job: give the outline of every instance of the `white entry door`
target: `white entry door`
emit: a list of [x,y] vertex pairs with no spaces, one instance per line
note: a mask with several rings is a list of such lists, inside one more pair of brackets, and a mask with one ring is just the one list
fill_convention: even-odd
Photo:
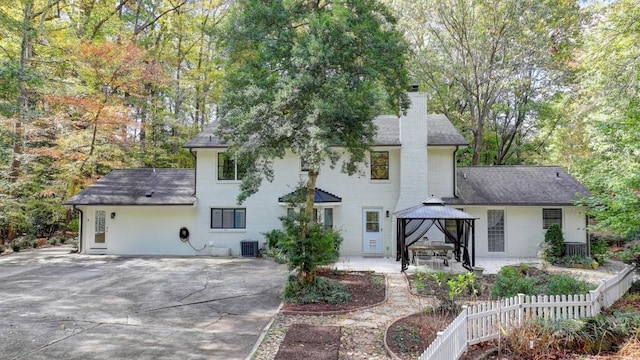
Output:
[[107,223],[107,214],[106,210],[96,210],[94,214],[94,229],[93,236],[91,240],[91,248],[103,249],[107,249],[107,234],[108,230]]
[[363,253],[382,253],[383,249],[382,245],[383,239],[382,226],[383,222],[382,211],[381,209],[363,209]]

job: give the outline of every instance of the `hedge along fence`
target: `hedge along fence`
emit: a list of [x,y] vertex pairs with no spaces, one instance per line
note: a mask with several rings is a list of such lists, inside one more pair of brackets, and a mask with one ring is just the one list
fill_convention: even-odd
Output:
[[550,321],[565,319],[578,319],[598,315],[602,309],[610,306],[628,291],[633,281],[635,266],[629,265],[613,277],[603,282],[595,289],[586,294],[546,296],[548,295],[528,296],[521,294],[510,298],[468,306],[464,306],[462,311],[454,321],[443,331],[439,332],[436,338],[432,343],[417,360],[445,360],[458,359],[471,345],[498,338],[502,332],[508,332],[523,325],[526,321],[537,318],[543,318]]

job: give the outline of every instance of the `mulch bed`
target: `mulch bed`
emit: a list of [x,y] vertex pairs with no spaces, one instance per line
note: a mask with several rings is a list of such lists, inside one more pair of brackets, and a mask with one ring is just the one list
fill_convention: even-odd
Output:
[[446,313],[430,313],[422,312],[399,319],[390,326],[387,331],[385,340],[388,347],[395,355],[404,360],[415,359],[432,343],[435,338],[438,331],[444,330],[457,314],[453,315]]
[[[323,268],[318,271],[318,276],[335,280],[347,285],[351,300],[344,303],[335,304],[319,303],[300,304],[286,303],[281,310],[285,314],[305,313],[311,315],[335,312],[349,311],[371,306],[378,304],[384,301],[386,297],[386,281],[383,275],[366,272],[344,272]],[[275,357],[276,360],[337,360],[340,346],[341,328],[333,326],[315,326],[303,324],[293,324],[288,329]]]
[[386,283],[383,275],[366,272],[349,272],[335,271],[327,268],[323,268],[318,271],[318,276],[324,277],[338,281],[348,286],[348,291],[351,297],[351,301],[337,304],[319,303],[300,304],[286,303],[282,309],[283,314],[303,312],[316,313],[320,314],[330,312],[349,311],[378,304],[385,300],[386,292]]
[[[491,297],[491,289],[497,275],[491,274],[489,275],[484,275],[477,279],[477,285],[476,290],[479,291],[475,295],[470,292],[465,292],[457,297],[457,301],[476,301],[497,300]],[[407,276],[409,280],[410,288],[412,292],[421,296],[432,296],[440,299],[448,297],[448,286],[446,283],[439,287],[435,280],[428,278],[424,280],[424,288],[419,291],[416,286],[416,276],[412,274]]]
[[309,360],[337,360],[340,343],[340,327],[330,326],[315,326],[303,324],[293,324],[289,329],[278,350],[274,360],[298,360],[302,359]]

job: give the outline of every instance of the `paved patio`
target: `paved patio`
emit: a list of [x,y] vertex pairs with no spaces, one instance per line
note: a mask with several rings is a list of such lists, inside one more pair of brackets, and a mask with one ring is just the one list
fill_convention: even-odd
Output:
[[[368,271],[372,271],[384,273],[391,273],[400,272],[401,265],[400,262],[395,260],[395,257],[373,257],[351,256],[341,256],[334,266],[339,270]],[[476,266],[484,268],[484,274],[496,274],[503,266],[508,265],[524,263],[535,264],[540,264],[541,260],[537,258],[500,258],[476,257]],[[426,266],[447,272],[461,273],[468,271],[461,266],[461,263],[454,260],[449,260],[449,266],[444,266],[441,261],[432,263],[429,265],[421,266],[409,265],[407,272],[414,272],[419,269],[423,269]]]
[[266,259],[191,257],[146,257],[100,256],[69,254],[69,247],[56,247],[16,253],[0,258],[0,359],[60,360],[109,359],[242,359],[248,356],[281,303],[281,292],[287,277],[286,267]]

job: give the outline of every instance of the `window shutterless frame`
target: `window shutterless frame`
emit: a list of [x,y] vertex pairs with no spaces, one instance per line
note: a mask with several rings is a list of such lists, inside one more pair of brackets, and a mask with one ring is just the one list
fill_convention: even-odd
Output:
[[389,180],[389,151],[370,151],[370,174],[371,180]]
[[246,229],[246,208],[211,208],[211,220],[210,229]]
[[548,229],[551,224],[558,224],[562,228],[562,208],[542,208],[543,224],[543,229]]

